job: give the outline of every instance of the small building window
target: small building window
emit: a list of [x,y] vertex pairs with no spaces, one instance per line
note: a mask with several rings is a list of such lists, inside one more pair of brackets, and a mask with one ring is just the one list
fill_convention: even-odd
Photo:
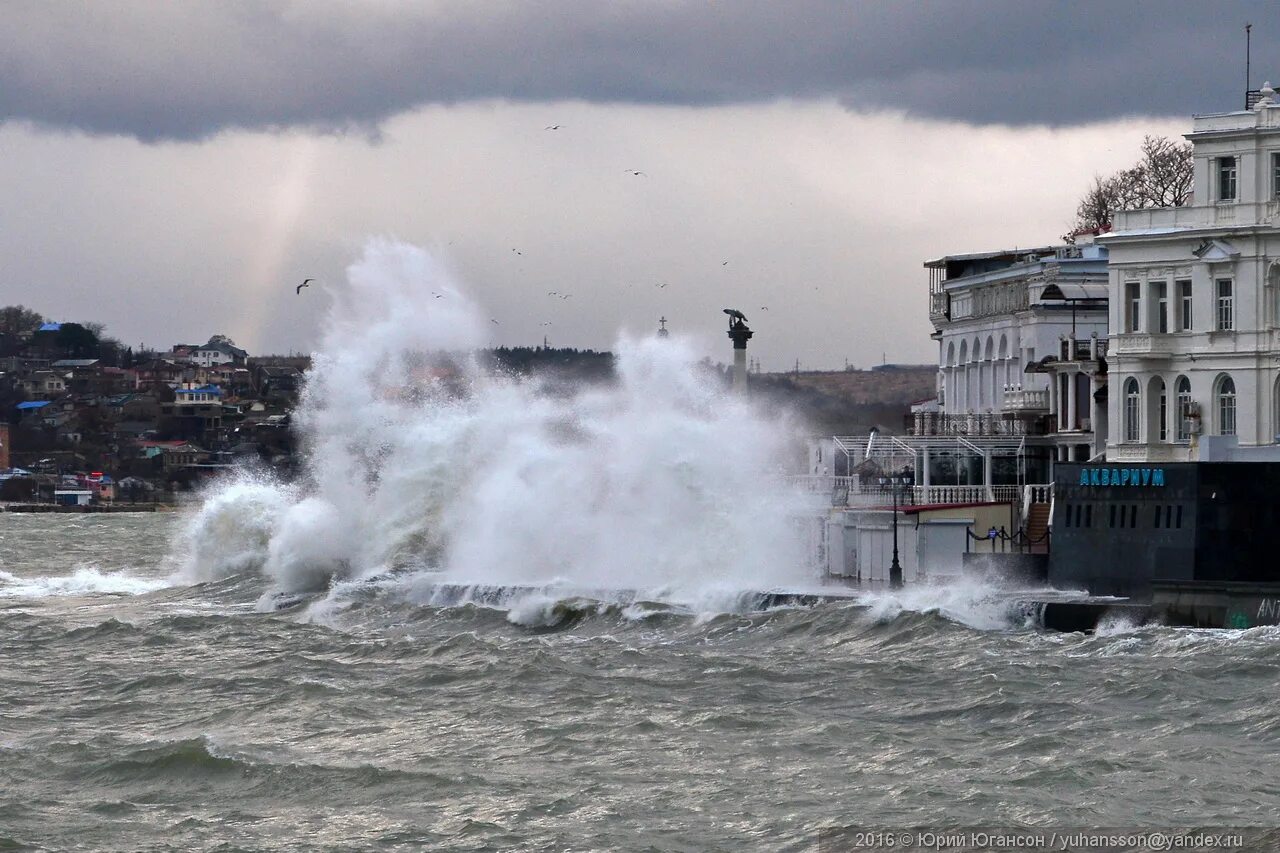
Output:
[[1185,376],[1179,376],[1175,382],[1176,406],[1175,411],[1177,419],[1176,426],[1176,441],[1181,442],[1188,442],[1190,437],[1189,420],[1189,411],[1191,403],[1191,391],[1189,379]]
[[1163,442],[1168,441],[1168,408],[1166,386],[1162,379],[1156,378],[1152,389],[1157,395],[1157,413],[1158,422],[1156,426],[1157,440]]
[[1131,377],[1125,381],[1124,390],[1124,441],[1129,442],[1137,442],[1139,438],[1139,426],[1140,394],[1138,382],[1136,378]]
[[1233,156],[1217,158],[1217,185],[1218,193],[1217,202],[1235,202],[1237,195],[1237,158]]
[[1127,315],[1125,322],[1125,328],[1132,333],[1140,330],[1140,317],[1141,307],[1140,284],[1136,282],[1126,282],[1126,304]]
[[1236,410],[1236,392],[1234,381],[1228,376],[1224,376],[1219,383],[1217,397],[1217,404],[1219,435],[1237,435]]
[[1231,279],[1217,279],[1216,284],[1217,318],[1217,330],[1228,331],[1234,329],[1233,303],[1233,283]]
[[1084,527],[1092,527],[1092,504],[1090,504],[1085,506],[1085,518]]
[[1271,195],[1273,199],[1280,199],[1280,152],[1273,152],[1271,155]]
[[1177,294],[1180,301],[1180,314],[1178,327],[1182,331],[1190,331],[1193,327],[1192,280],[1178,280],[1176,284]]
[[1152,288],[1156,311],[1155,324],[1155,331],[1162,334],[1169,333],[1168,298],[1168,287],[1167,282],[1153,282]]

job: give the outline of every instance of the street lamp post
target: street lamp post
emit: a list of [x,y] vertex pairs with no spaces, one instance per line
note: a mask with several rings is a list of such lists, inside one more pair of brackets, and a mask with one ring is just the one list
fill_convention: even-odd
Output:
[[903,573],[899,558],[898,537],[898,506],[899,488],[911,481],[909,477],[904,475],[878,478],[881,486],[891,486],[893,498],[893,519],[892,523],[893,539],[893,553],[889,574],[890,588],[897,589],[903,587]]

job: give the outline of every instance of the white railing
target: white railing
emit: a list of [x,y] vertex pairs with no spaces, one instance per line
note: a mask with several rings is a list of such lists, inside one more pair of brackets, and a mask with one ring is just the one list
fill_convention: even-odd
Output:
[[1003,394],[1003,404],[1002,408],[1006,411],[1049,411],[1049,392],[1045,390],[1020,390],[1006,390]]
[[1001,502],[1012,502],[1018,499],[1019,486],[1013,485],[937,485],[913,487],[913,497],[917,505]]
[[857,477],[822,475],[792,475],[787,477],[787,483],[795,490],[813,494],[833,494],[837,488],[848,489],[852,488],[857,481]]
[[1169,208],[1156,208],[1116,212],[1113,221],[1113,231],[1120,232],[1133,230],[1159,228],[1189,228],[1210,226],[1216,224],[1245,224],[1265,222],[1277,214],[1270,201],[1202,205],[1191,205]]
[[[864,481],[857,477],[821,475],[794,475],[787,478],[788,485],[795,490],[814,495],[830,496],[833,506],[888,506],[895,503],[894,486],[880,485],[876,480]],[[895,501],[902,506],[1004,502],[1016,503],[1020,499],[1021,487],[1014,485],[980,485],[920,485],[899,487]]]
[[1026,519],[1029,514],[1031,505],[1035,503],[1052,503],[1054,483],[1047,484],[1028,484],[1023,487],[1022,502],[1022,518]]
[[1114,335],[1115,351],[1119,354],[1147,354],[1159,356],[1169,355],[1172,350],[1173,342],[1163,335],[1143,333],[1127,333]]

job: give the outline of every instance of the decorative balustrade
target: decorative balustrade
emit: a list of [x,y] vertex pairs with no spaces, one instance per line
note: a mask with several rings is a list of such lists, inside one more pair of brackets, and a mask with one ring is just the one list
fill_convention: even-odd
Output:
[[1094,351],[1100,356],[1105,355],[1105,349],[1104,340],[1099,340],[1095,343],[1090,339],[1082,339],[1064,338],[1059,343],[1059,361],[1089,361],[1095,358]]
[[[892,506],[895,501],[893,485],[881,485],[875,480],[863,480],[857,477],[835,477],[827,475],[798,475],[789,477],[787,481],[791,488],[808,494],[830,496],[833,506]],[[1016,485],[915,485],[898,487],[897,502],[902,507],[926,505],[998,502],[1018,502],[1023,488]]]
[[1005,411],[1028,412],[1048,412],[1050,399],[1049,390],[1040,390],[1006,389],[1003,394],[1003,403],[1002,407]]
[[[1023,412],[1011,411],[1007,413],[996,413],[946,414],[934,412],[920,412],[913,415],[910,431],[914,436],[990,436],[1015,437],[1046,434],[1040,418],[1018,417]],[[1024,410],[1034,414],[1035,410]]]
[[1115,353],[1123,355],[1161,357],[1167,357],[1172,351],[1173,344],[1166,335],[1142,333],[1127,333],[1114,336]]

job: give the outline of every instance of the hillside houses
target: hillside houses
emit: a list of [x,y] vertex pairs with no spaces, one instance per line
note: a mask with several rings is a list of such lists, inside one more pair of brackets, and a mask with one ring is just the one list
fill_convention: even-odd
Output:
[[[156,489],[184,488],[237,460],[253,459],[268,466],[290,466],[293,443],[287,414],[295,404],[309,358],[267,357],[257,363],[225,336],[214,335],[206,345],[177,345],[168,352],[135,354],[110,341],[92,349],[96,334],[74,324],[44,323],[23,333],[0,332],[0,405],[10,432],[8,470],[17,478],[47,479],[98,472],[110,482],[130,482],[127,494],[153,494]],[[115,499],[118,490],[94,489],[95,500]]]

